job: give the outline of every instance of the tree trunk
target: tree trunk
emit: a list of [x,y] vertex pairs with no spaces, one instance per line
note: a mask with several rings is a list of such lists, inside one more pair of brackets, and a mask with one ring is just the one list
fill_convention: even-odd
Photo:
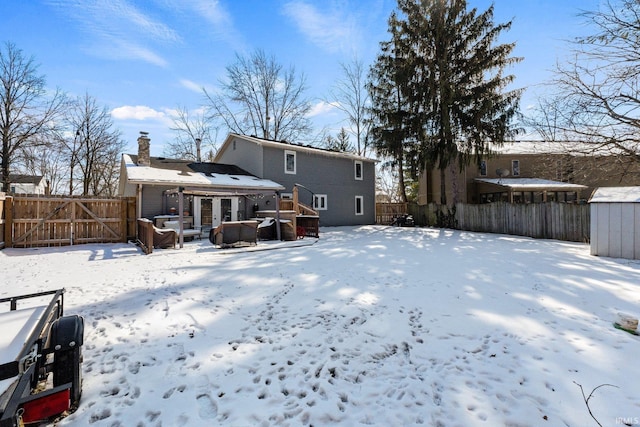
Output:
[[446,206],[447,204],[446,189],[445,174],[445,170],[444,168],[440,168],[440,198],[440,202],[442,206]]

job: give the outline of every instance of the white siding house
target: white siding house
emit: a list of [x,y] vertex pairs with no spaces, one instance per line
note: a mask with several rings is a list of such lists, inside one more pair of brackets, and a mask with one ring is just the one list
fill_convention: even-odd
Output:
[[594,255],[630,259],[640,259],[640,187],[601,187],[596,190],[589,201],[590,205],[590,234],[591,238],[590,253]]

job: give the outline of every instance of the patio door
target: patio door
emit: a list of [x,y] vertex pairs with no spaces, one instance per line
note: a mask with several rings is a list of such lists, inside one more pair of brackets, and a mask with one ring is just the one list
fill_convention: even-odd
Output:
[[236,197],[227,198],[221,197],[223,198],[214,198],[212,205],[212,226],[215,227],[222,222],[229,221],[234,221],[238,220],[238,215],[239,199]]
[[200,226],[205,234],[213,227],[213,198],[199,198],[195,208],[195,223]]

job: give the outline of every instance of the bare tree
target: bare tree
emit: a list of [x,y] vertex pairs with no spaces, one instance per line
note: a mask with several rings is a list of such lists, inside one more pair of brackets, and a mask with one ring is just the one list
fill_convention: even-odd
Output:
[[406,201],[403,197],[403,193],[400,189],[399,185],[398,168],[393,160],[389,159],[381,162],[376,168],[376,193],[386,198],[386,201],[390,203],[397,203]]
[[170,128],[176,133],[174,141],[168,143],[164,151],[166,156],[176,158],[192,160],[201,162],[203,158],[203,150],[205,160],[211,161],[215,155],[218,148],[216,142],[218,131],[218,127],[213,127],[212,121],[204,112],[200,111],[194,113],[189,111],[183,107],[178,107],[176,115],[173,120],[173,127]]
[[529,118],[529,123],[544,139],[563,142],[568,153],[600,159],[607,158],[616,165],[613,169],[618,170],[622,177],[628,170],[637,170],[640,163],[640,39],[636,36],[640,30],[640,3],[636,0],[622,0],[617,3],[606,2],[600,11],[583,13],[583,17],[595,28],[594,34],[575,39],[573,43],[573,55],[566,63],[558,64],[554,78],[550,83],[555,95],[541,102],[541,106]]
[[35,63],[33,58],[26,58],[21,50],[10,42],[6,42],[0,52],[0,137],[2,141],[2,146],[0,152],[0,180],[3,188],[9,188],[12,165],[19,162],[22,154],[42,143],[44,135],[52,131],[65,100],[64,94],[57,90],[48,97],[45,86],[46,82],[44,76],[38,74],[38,67]]
[[[69,129],[73,129],[73,137],[66,137],[67,154],[73,166],[70,171],[78,170],[82,186],[82,195],[91,195],[110,196],[115,194],[115,186],[117,182],[117,174],[113,173],[118,163],[118,156],[125,146],[119,131],[114,129],[111,115],[106,107],[99,107],[95,99],[86,93],[85,95],[74,100],[66,115],[66,119]],[[74,186],[72,174],[70,174],[70,192],[73,193]]]
[[260,136],[267,139],[282,140],[296,140],[310,133],[311,125],[307,115],[310,109],[310,102],[303,96],[306,89],[304,75],[297,75],[294,68],[284,69],[273,56],[269,57],[261,50],[256,50],[249,58],[236,54],[236,62],[226,67],[227,81],[220,81],[220,90],[217,94],[204,90],[212,118],[222,121],[231,132]]
[[365,156],[367,152],[371,122],[368,118],[369,93],[366,87],[366,70],[361,60],[356,57],[349,63],[340,63],[343,78],[338,80],[330,91],[330,97],[327,101],[346,114],[350,127],[350,132],[356,137],[356,151],[358,155]]
[[32,148],[23,154],[22,167],[20,171],[28,175],[42,176],[46,181],[50,194],[61,194],[65,191],[65,187],[67,180],[68,159],[60,145],[47,142],[40,144]]

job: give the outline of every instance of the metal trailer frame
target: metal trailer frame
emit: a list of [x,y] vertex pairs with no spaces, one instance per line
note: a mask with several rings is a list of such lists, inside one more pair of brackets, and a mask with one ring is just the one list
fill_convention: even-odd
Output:
[[[17,301],[52,295],[52,299],[41,314],[15,360],[0,364],[0,380],[18,377],[4,392],[0,389],[0,427],[19,427],[27,423],[45,420],[74,408],[80,403],[82,376],[81,370],[84,329],[84,319],[78,315],[64,316],[64,298],[65,288],[51,291],[29,294],[0,299],[0,303],[10,303],[10,312],[17,311]],[[53,386],[40,388],[49,377],[49,373],[53,373]]]

